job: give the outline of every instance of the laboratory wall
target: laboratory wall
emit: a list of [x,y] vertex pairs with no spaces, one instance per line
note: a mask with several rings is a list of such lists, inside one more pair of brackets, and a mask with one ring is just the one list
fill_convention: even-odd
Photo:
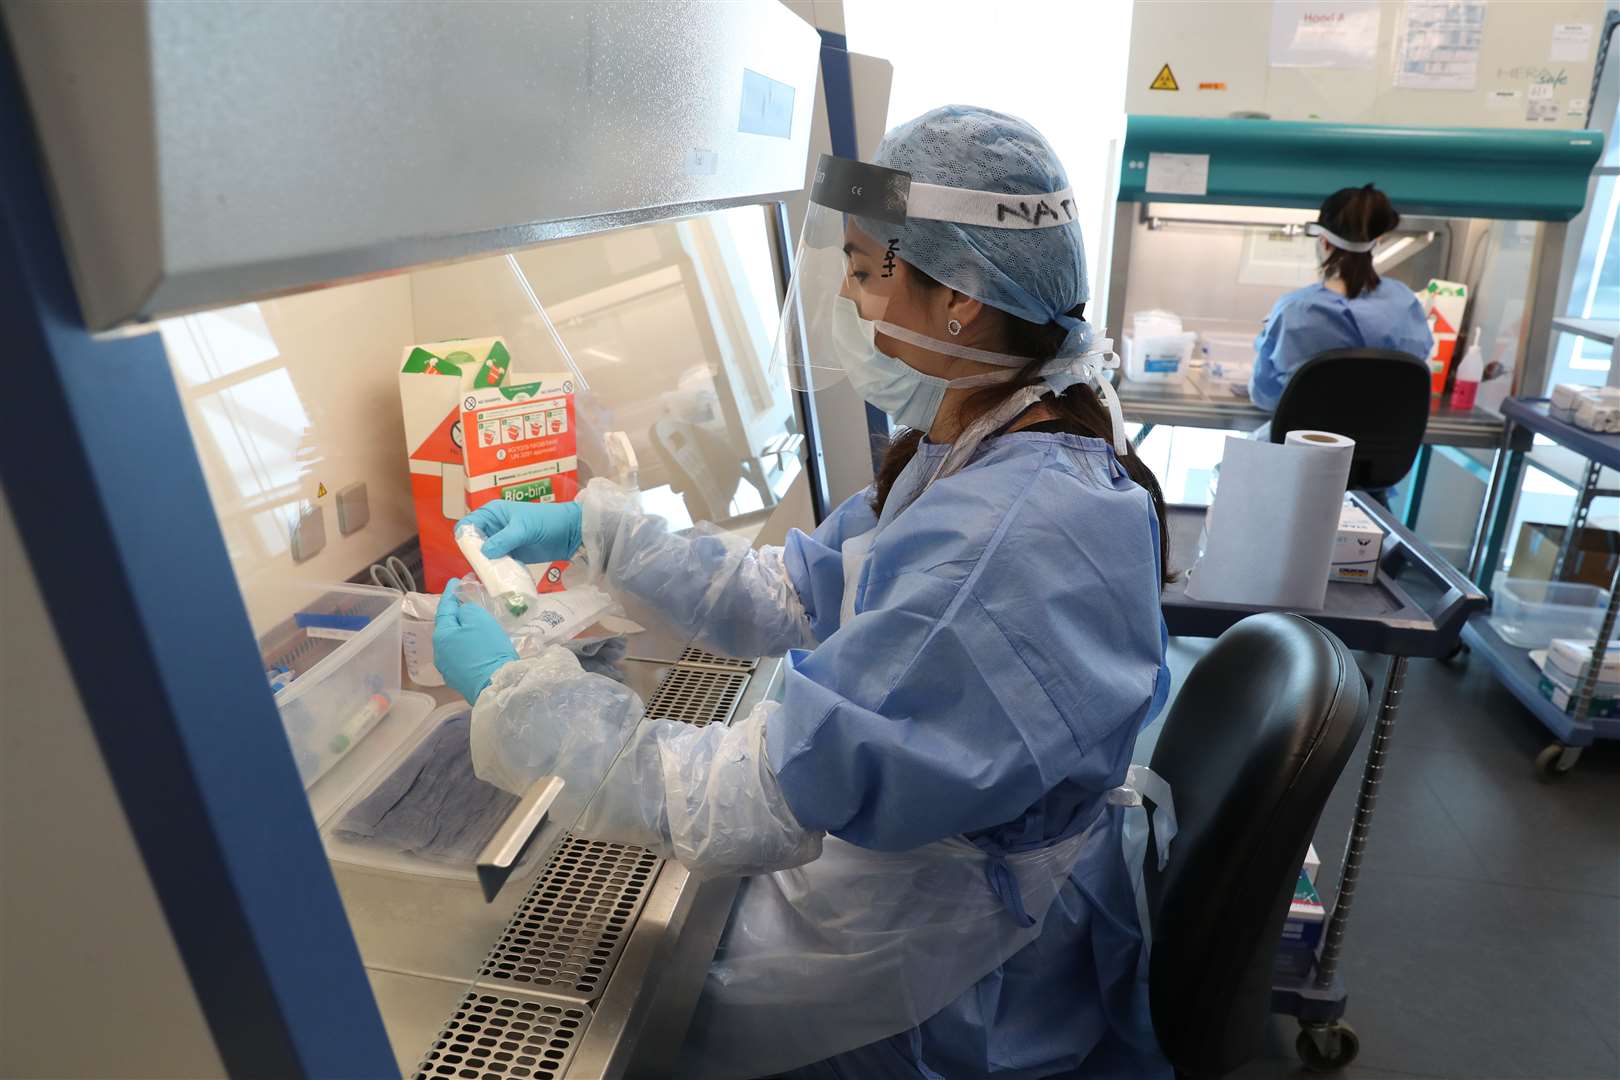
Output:
[[222,1077],[225,1072],[101,756],[14,525],[9,502],[0,490],[0,580],[5,581],[6,614],[0,658],[0,858],[5,884],[0,893],[0,1077]]
[[1202,0],[1135,0],[1125,109],[1132,114],[1211,116],[1256,113],[1280,119],[1442,126],[1584,128],[1598,41],[1607,5],[1603,0],[1463,0],[1433,3],[1422,0],[1338,0],[1334,2],[1206,2]]
[[[163,320],[159,328],[255,634],[260,634],[291,614],[296,602],[292,584],[343,581],[415,535],[397,378],[403,348],[415,342],[410,277],[398,276]],[[354,485],[363,485],[369,520],[346,536],[341,532],[337,502],[360,497]]]
[[891,126],[936,107],[954,103],[979,105],[1018,116],[1041,130],[1064,165],[1074,194],[1091,271],[1092,299],[1087,308],[1098,325],[1107,306],[1104,280],[1117,179],[1118,142],[1123,133],[1127,59],[1131,38],[1132,5],[1122,2],[1075,3],[1071,0],[1021,0],[1016,4],[997,4],[976,0],[934,0],[928,3],[896,3],[891,0],[844,0],[850,48],[889,59],[895,67],[887,121]]

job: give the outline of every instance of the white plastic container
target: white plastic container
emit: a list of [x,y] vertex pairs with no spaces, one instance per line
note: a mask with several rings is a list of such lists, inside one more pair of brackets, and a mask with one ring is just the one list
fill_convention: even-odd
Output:
[[1516,647],[1530,649],[1547,647],[1554,638],[1595,638],[1600,627],[1608,594],[1599,587],[1586,584],[1508,578],[1498,582],[1493,600],[1490,622],[1503,639]]
[[1254,335],[1218,331],[1199,333],[1199,350],[1202,354],[1205,372],[1210,380],[1228,387],[1236,394],[1246,397],[1255,356]]
[[388,589],[348,584],[292,587],[304,593],[298,612],[261,641],[266,671],[292,677],[274,696],[306,790],[336,764],[389,712],[401,691],[401,645],[399,593]]
[[1127,333],[1122,340],[1122,358],[1125,375],[1128,380],[1139,382],[1154,382],[1173,385],[1182,383],[1196,345],[1197,335],[1191,332],[1140,338]]

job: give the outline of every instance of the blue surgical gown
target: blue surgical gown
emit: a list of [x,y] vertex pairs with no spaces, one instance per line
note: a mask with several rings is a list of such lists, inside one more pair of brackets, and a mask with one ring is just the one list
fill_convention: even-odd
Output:
[[[820,644],[787,674],[782,706],[767,726],[767,755],[798,821],[873,850],[904,850],[962,833],[991,853],[1027,850],[1073,835],[1104,812],[1110,842],[1094,846],[1069,875],[1037,939],[920,1027],[803,1069],[803,1077],[1170,1076],[1151,1030],[1135,901],[1119,845],[1120,810],[1105,807],[1106,792],[1123,781],[1137,734],[1155,716],[1168,694],[1157,525],[1149,495],[1125,477],[1106,442],[1064,434],[1019,432],[985,441],[965,469],[912,497],[949,447],[925,443],[896,485],[880,522],[874,519],[865,491],[845,503],[812,534],[790,534],[785,566]],[[876,528],[875,539],[856,582],[844,580],[842,543]],[[844,589],[855,588],[854,616],[839,623]]]
[[1308,359],[1328,350],[1356,347],[1389,349],[1427,358],[1433,340],[1421,302],[1404,284],[1383,277],[1375,288],[1351,300],[1319,283],[1285,294],[1276,302],[1255,342],[1256,356],[1250,382],[1250,397],[1254,404],[1268,411],[1274,410],[1292,373]]

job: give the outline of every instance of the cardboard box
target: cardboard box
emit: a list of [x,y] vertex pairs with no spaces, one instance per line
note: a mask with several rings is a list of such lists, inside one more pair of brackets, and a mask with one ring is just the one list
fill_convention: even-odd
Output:
[[1431,279],[1419,296],[1427,315],[1433,343],[1427,360],[1431,371],[1431,393],[1438,395],[1444,392],[1457,352],[1458,340],[1468,301],[1468,287],[1462,283]]
[[1290,945],[1314,948],[1319,943],[1322,927],[1325,920],[1325,907],[1312,882],[1302,867],[1296,883],[1295,893],[1283,928],[1283,942]]
[[1597,433],[1620,433],[1620,389],[1602,388],[1583,394],[1577,403],[1571,422],[1577,427]]
[[[1616,696],[1610,683],[1607,688],[1600,684],[1591,701],[1587,715],[1588,719],[1609,719],[1620,718],[1620,696]],[[1573,716],[1578,698],[1578,694],[1556,683],[1544,673],[1537,684],[1541,694],[1557,708]]]
[[[555,477],[545,484],[536,483],[541,462],[526,460],[522,469],[505,470],[492,455],[487,463],[468,442],[462,414],[469,400],[475,409],[492,394],[496,396],[516,385],[510,376],[513,360],[503,338],[492,337],[420,344],[405,349],[399,380],[412,494],[422,553],[425,590],[440,592],[450,578],[471,571],[452,536],[453,524],[475,507],[495,498],[537,499],[548,493],[558,499],[572,499],[577,491],[577,472],[554,468]],[[542,592],[560,588],[562,562],[545,569],[538,584]],[[469,453],[476,465],[494,465],[469,479]],[[571,392],[566,409],[572,445],[573,409]],[[509,402],[519,401],[521,391],[513,391]]]
[[[465,439],[467,502],[472,509],[497,499],[545,502],[572,502],[579,490],[574,384],[570,372],[521,377],[524,381],[464,389],[460,400],[461,428],[469,436]],[[540,573],[537,584],[541,592],[560,590],[562,573],[567,562],[552,563]]]
[[[1616,566],[1620,566],[1620,532],[1589,526],[1577,531],[1561,581],[1595,585],[1606,590],[1612,581]],[[1512,577],[1544,581],[1552,580],[1559,547],[1567,527],[1559,524],[1524,522],[1515,545],[1512,564]]]
[[1316,955],[1314,948],[1301,946],[1288,942],[1283,942],[1278,949],[1273,971],[1278,975],[1301,978],[1309,974],[1314,966]]
[[[1547,655],[1548,665],[1572,680],[1584,676],[1587,667],[1590,663],[1594,641],[1559,638],[1550,643]],[[1605,652],[1599,673],[1599,683],[1620,683],[1620,640],[1611,641]]]
[[1378,567],[1384,533],[1365,512],[1347,501],[1342,509],[1329,574],[1329,581],[1375,584],[1378,579]]

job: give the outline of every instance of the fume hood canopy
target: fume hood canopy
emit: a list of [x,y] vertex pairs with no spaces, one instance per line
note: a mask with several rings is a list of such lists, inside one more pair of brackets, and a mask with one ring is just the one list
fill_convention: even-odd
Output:
[[4,14],[45,155],[86,323],[96,329],[608,229],[757,201],[801,188],[815,94],[816,32],[775,3],[287,4],[8,4]]

